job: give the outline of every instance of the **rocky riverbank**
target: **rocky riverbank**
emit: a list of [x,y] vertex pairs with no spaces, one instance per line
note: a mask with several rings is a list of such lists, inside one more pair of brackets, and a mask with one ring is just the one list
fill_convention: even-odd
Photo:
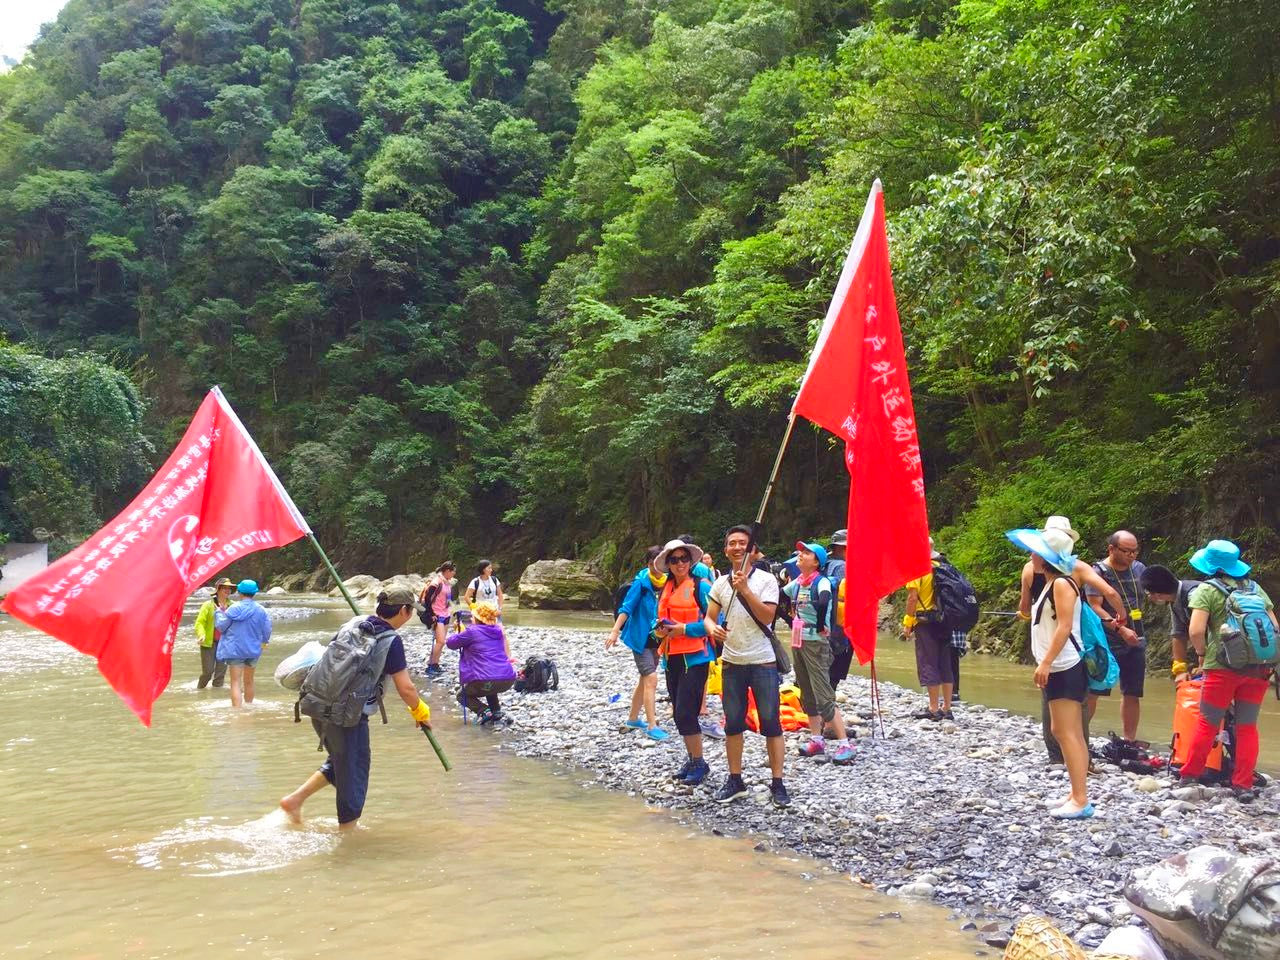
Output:
[[[1167,778],[1139,777],[1105,764],[1089,785],[1098,814],[1090,821],[1058,822],[1046,816],[1046,803],[1066,794],[1066,771],[1047,767],[1038,721],[978,705],[958,705],[954,724],[909,719],[926,704],[922,694],[881,682],[885,737],[870,737],[870,682],[856,677],[842,683],[840,695],[847,718],[857,717],[858,742],[855,762],[847,768],[795,756],[801,734],[789,734],[786,779],[795,803],[785,812],[769,805],[764,741],[747,734],[744,776],[755,793],[744,801],[721,806],[710,799],[726,773],[722,744],[706,741],[713,776],[697,790],[675,786],[670,777],[684,759],[683,745],[670,726],[669,704],[658,704],[673,737],[660,745],[633,731],[621,732],[635,678],[631,655],[620,647],[606,654],[600,633],[513,628],[508,631],[514,656],[550,655],[560,668],[560,689],[554,693],[504,696],[504,708],[514,724],[495,733],[514,751],[589,770],[600,785],[639,797],[720,835],[757,837],[759,850],[793,850],[819,859],[886,893],[925,898],[953,907],[990,947],[1001,948],[1013,923],[1026,912],[1043,913],[1086,946],[1097,944],[1111,927],[1135,921],[1121,895],[1132,870],[1202,843],[1280,857],[1280,785],[1271,783],[1255,803],[1240,805],[1225,791],[1199,787],[1179,790]],[[420,674],[428,651],[425,632],[409,632],[411,667]],[[446,681],[456,681],[456,655],[445,656]]]

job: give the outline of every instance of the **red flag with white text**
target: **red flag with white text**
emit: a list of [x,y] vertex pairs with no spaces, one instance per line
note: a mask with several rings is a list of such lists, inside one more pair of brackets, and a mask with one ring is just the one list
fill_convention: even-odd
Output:
[[902,337],[890,270],[882,188],[878,180],[874,183],[792,410],[844,439],[850,480],[846,588],[846,631],[861,664],[874,658],[879,599],[931,570],[928,524],[920,452]]
[[10,593],[0,603],[0,609],[98,659],[99,671],[144,724],[150,725],[152,706],[170,680],[173,643],[186,599],[198,586],[232,563],[258,550],[282,546],[310,533],[308,525],[220,390],[215,387],[206,397],[177,447],[143,491],[116,517],[76,549]]

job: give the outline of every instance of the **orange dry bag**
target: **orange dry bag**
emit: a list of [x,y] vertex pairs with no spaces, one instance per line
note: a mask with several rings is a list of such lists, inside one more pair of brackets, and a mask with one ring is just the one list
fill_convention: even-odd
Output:
[[[1203,682],[1200,678],[1186,680],[1178,684],[1176,688],[1170,763],[1179,767],[1185,764],[1189,757],[1194,736],[1201,717],[1200,705]],[[1206,768],[1221,772],[1224,748],[1219,741],[1212,749],[1206,762]]]

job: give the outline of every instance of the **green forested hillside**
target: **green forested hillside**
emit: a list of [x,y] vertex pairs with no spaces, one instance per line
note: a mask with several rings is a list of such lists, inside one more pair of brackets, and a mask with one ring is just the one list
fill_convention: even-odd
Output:
[[[148,429],[162,449],[211,383],[222,383],[319,532],[344,562],[377,572],[488,551],[518,566],[528,556],[570,553],[628,560],[636,545],[686,529],[704,537],[755,507],[809,346],[873,178],[885,182],[897,289],[912,370],[934,527],[982,589],[999,589],[1017,564],[998,531],[1063,511],[1096,542],[1117,523],[1136,529],[1172,560],[1206,534],[1233,534],[1255,553],[1280,557],[1275,483],[1280,456],[1280,53],[1268,0],[1007,0],[828,2],[809,0],[584,0],[373,3],[362,0],[72,0],[18,68],[0,77],[0,333],[52,356],[88,350],[131,372],[149,404]],[[847,481],[830,437],[798,430],[771,513],[771,539],[840,526]],[[87,520],[38,505],[7,520],[19,535],[40,524],[69,537]]]

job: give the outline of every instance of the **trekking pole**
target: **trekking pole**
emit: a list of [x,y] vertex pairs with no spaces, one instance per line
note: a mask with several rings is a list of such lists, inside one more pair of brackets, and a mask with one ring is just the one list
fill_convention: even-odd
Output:
[[[313,534],[308,530],[308,538],[333,578],[354,614],[359,616],[361,612],[348,591],[333,565]],[[443,766],[447,772],[453,767],[429,728],[421,727],[423,731]]]
[[[787,427],[778,450],[773,467],[761,500],[755,520],[757,529],[762,521],[781,466],[782,460],[795,424],[796,415],[793,409],[788,419]],[[754,536],[749,546],[754,546]]]

